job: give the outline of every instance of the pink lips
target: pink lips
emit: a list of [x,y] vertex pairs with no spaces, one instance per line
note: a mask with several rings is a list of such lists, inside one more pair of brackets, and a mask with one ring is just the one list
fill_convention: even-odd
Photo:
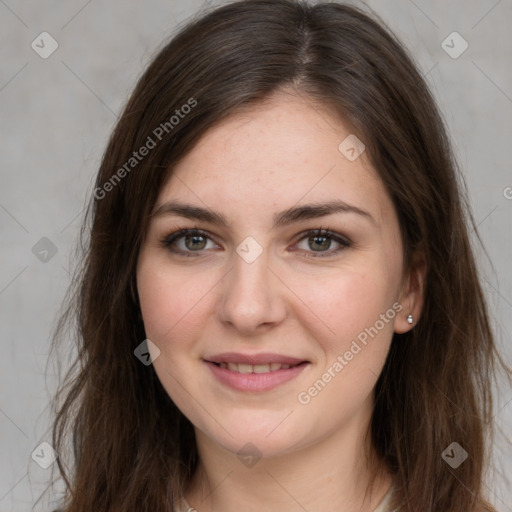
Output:
[[203,359],[214,375],[222,384],[239,391],[259,392],[268,391],[294,378],[303,371],[309,363],[303,359],[269,353],[262,353],[253,355],[234,353],[222,353]]

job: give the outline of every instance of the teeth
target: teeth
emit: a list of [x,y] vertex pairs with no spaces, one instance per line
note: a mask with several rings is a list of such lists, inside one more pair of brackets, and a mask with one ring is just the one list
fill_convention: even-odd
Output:
[[221,362],[219,364],[221,368],[228,369],[240,373],[244,374],[253,373],[266,373],[276,371],[282,369],[289,369],[291,365],[290,364],[272,363],[255,365],[245,364],[229,363]]
[[253,371],[253,367],[252,365],[244,364],[238,364],[238,372],[243,374],[252,373]]
[[256,373],[268,373],[270,370],[270,365],[268,364],[263,364],[261,365],[254,365],[253,368],[253,372]]

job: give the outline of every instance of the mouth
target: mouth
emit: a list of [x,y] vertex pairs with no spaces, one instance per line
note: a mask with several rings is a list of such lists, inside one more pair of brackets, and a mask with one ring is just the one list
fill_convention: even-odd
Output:
[[295,378],[311,363],[307,360],[275,354],[267,354],[247,355],[231,353],[226,353],[202,359],[216,378],[221,384],[237,391],[262,392],[271,390]]
[[300,363],[292,365],[284,363],[270,363],[254,365],[241,363],[229,363],[225,362],[217,363],[212,363],[221,368],[227,369],[231,371],[243,374],[249,374],[251,373],[260,374],[278,371],[281,370],[287,370],[294,367],[298,366],[302,364],[307,364],[307,362],[305,361]]

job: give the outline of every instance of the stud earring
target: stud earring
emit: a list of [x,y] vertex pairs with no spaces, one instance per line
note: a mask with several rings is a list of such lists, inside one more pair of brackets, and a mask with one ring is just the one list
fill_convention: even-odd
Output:
[[407,318],[407,322],[410,324],[413,324],[414,320],[412,315],[410,313]]

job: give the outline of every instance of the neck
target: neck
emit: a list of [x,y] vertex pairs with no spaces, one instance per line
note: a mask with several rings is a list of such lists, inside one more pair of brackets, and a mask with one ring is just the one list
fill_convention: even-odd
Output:
[[245,512],[295,510],[336,510],[342,512],[370,512],[379,504],[391,485],[391,476],[382,462],[378,460],[365,433],[369,421],[364,422],[360,419],[355,419],[351,424],[312,445],[303,447],[292,452],[269,458],[263,458],[251,467],[244,466],[236,455],[215,443],[200,431],[196,429],[196,437],[200,459],[199,467],[186,493],[188,504],[199,512],[239,512],[241,503]]

